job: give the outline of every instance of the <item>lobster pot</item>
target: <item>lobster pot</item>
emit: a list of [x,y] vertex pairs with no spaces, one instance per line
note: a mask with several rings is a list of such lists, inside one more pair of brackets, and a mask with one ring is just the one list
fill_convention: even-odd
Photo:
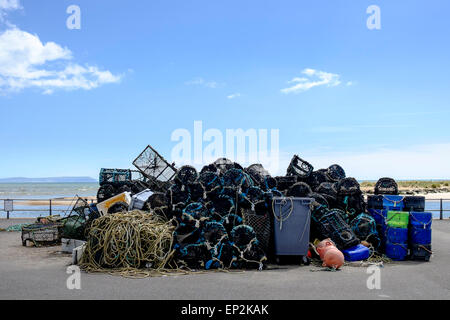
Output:
[[249,210],[243,211],[243,216],[244,224],[248,225],[252,227],[256,234],[257,239],[260,244],[262,249],[267,253],[269,252],[269,249],[272,232],[270,215],[267,213],[264,215],[258,215],[253,212]]
[[409,222],[409,212],[397,211],[388,211],[387,214],[387,224],[389,227],[398,228],[408,228]]
[[386,241],[390,243],[407,243],[408,239],[408,229],[406,228],[397,228],[387,227],[386,232]]
[[275,255],[279,256],[284,255],[299,255],[304,256],[308,254],[310,231],[311,213],[310,204],[314,201],[310,198],[295,198],[275,197],[273,200],[274,224],[274,247]]
[[395,261],[404,261],[408,254],[408,249],[407,244],[401,243],[400,244],[396,243],[391,243],[387,242],[386,245],[386,251],[385,253],[387,257]]
[[361,242],[356,236],[349,225],[346,223],[340,214],[340,210],[329,210],[329,211],[323,215],[317,220],[313,217],[314,221],[317,225],[322,238],[330,238],[336,245],[339,250],[344,250],[355,246]]
[[424,212],[425,208],[425,197],[421,196],[405,196],[404,201],[404,211],[413,212]]

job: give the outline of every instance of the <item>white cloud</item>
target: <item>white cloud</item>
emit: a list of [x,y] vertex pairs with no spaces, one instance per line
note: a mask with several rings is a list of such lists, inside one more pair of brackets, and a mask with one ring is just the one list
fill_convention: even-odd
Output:
[[82,66],[73,62],[73,54],[69,49],[61,46],[53,42],[42,43],[38,36],[16,28],[12,28],[0,34],[0,91],[4,92],[11,91],[18,91],[28,88],[36,88],[41,89],[43,93],[48,94],[52,93],[55,89],[65,89],[69,90],[82,89],[89,90],[98,87],[103,84],[120,82],[121,75],[114,75],[108,70],[104,71],[94,66]]
[[339,75],[322,71],[306,68],[301,73],[307,77],[297,77],[287,82],[290,84],[295,84],[292,86],[287,88],[281,89],[281,92],[286,94],[291,93],[296,93],[303,92],[309,90],[314,87],[321,86],[325,86],[330,87],[337,86],[341,83]]
[[185,84],[188,85],[193,85],[202,86],[213,89],[218,87],[219,85],[217,82],[213,81],[208,81],[200,77],[198,77],[186,82]]
[[67,48],[50,41],[46,43],[42,43],[38,35],[21,30],[5,19],[7,12],[22,8],[19,0],[0,0],[0,21],[8,28],[0,34],[0,93],[11,92],[17,92],[27,88],[38,88],[44,94],[51,94],[57,89],[73,90],[78,89],[90,90],[106,83],[115,83],[120,81],[121,75],[113,75],[109,70],[101,70],[95,66],[87,65],[83,66],[73,62],[73,53]]
[[[0,22],[5,22],[5,15],[6,17],[8,11],[10,11],[17,10],[22,8],[20,4],[19,0],[0,0]],[[11,25],[7,22],[6,23],[7,25]]]
[[228,94],[227,99],[234,99],[239,97],[242,95],[239,93],[235,93],[233,94],[229,95]]

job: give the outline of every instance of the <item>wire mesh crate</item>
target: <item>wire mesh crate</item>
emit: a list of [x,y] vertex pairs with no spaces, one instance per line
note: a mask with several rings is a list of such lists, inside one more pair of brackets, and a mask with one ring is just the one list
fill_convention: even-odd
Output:
[[166,182],[173,180],[177,172],[177,170],[173,165],[168,163],[160,154],[149,145],[144,150],[133,162],[133,165],[148,179],[147,181],[150,185],[150,189],[159,189],[165,185],[167,185]]
[[113,169],[103,168],[100,170],[99,179],[99,183],[100,185],[109,184],[123,184],[123,183],[131,181],[131,177],[132,175],[131,170],[127,169]]
[[61,229],[62,225],[58,223],[47,224],[36,223],[22,227],[22,233],[21,237],[23,246],[26,246],[27,241],[31,241],[35,246],[50,245],[55,245],[61,243]]

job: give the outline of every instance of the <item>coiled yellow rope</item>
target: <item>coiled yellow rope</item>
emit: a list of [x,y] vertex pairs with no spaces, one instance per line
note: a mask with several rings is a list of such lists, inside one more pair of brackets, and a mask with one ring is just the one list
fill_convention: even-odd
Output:
[[88,240],[80,264],[83,269],[88,272],[106,272],[134,278],[139,278],[157,275],[161,276],[170,273],[186,273],[178,269],[173,259],[173,232],[175,228],[171,223],[161,217],[147,212],[132,211],[127,213],[120,213],[104,216],[94,220],[88,231]]

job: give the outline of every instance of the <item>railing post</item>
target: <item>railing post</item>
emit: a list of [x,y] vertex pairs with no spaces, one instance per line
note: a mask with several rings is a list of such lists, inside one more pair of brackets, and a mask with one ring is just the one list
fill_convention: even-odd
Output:
[[443,220],[443,199],[440,199],[440,220]]
[[53,200],[49,199],[49,209],[50,217],[52,214],[52,201]]

